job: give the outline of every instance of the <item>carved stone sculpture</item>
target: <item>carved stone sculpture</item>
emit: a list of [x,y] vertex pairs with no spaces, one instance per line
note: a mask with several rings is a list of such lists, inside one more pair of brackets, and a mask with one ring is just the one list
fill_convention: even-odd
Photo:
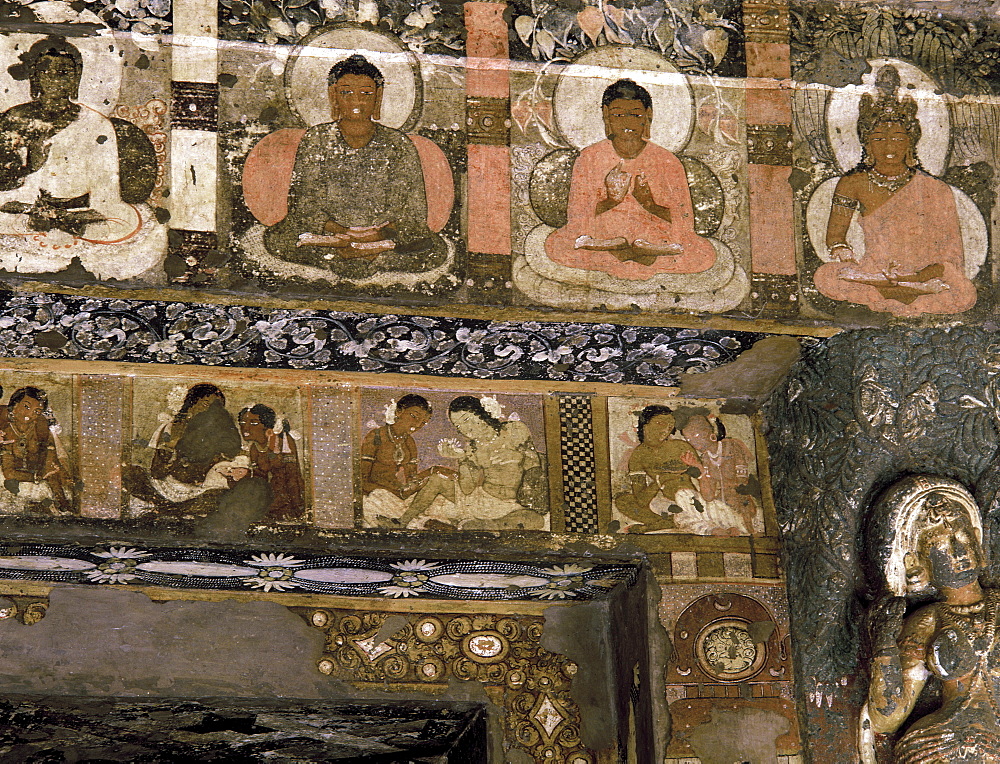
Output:
[[[1000,761],[1000,650],[996,629],[1000,620],[1000,591],[982,587],[979,577],[986,565],[981,514],[971,494],[957,481],[927,476],[912,476],[895,483],[884,495],[872,516],[883,519],[889,542],[879,551],[889,592],[874,604],[870,619],[872,646],[868,700],[860,716],[861,753],[865,764],[875,763],[875,733],[891,734],[904,729],[893,748],[895,764],[945,764],[959,760],[989,764]],[[921,693],[929,682],[940,681],[940,706],[933,710]],[[922,600],[922,604],[908,611],[908,604]]]

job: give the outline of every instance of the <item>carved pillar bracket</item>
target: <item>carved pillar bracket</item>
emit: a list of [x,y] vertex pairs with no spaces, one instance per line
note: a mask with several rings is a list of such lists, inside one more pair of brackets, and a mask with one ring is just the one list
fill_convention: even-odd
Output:
[[0,621],[12,618],[25,625],[29,626],[39,622],[45,615],[49,606],[49,599],[47,595],[30,595],[6,594],[0,597]]
[[597,756],[580,741],[580,712],[570,695],[571,682],[578,669],[577,663],[541,647],[544,618],[539,616],[453,613],[402,614],[322,608],[294,607],[290,609],[325,634],[326,644],[317,668],[322,673],[347,682],[360,689],[444,691],[450,678],[481,682],[491,700],[504,708],[505,747],[520,746],[537,761],[566,762],[570,764],[595,764]]

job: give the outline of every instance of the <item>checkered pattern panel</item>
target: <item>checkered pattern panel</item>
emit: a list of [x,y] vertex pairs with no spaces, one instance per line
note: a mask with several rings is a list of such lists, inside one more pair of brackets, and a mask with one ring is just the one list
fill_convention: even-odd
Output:
[[598,533],[597,499],[591,400],[588,396],[570,395],[559,395],[560,441],[564,505],[565,528],[567,532]]

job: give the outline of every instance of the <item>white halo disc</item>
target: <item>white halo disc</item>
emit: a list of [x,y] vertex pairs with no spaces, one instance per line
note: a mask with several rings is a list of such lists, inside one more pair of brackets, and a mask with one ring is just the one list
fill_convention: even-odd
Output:
[[930,174],[939,175],[944,171],[950,140],[950,117],[944,97],[936,93],[939,89],[937,83],[921,69],[907,62],[891,58],[877,58],[868,60],[872,70],[863,76],[861,85],[850,85],[834,91],[827,108],[827,125],[828,137],[842,171],[846,172],[854,168],[861,159],[861,145],[857,133],[860,100],[863,93],[876,94],[875,81],[881,67],[890,63],[900,74],[900,84],[897,97],[909,96],[917,103],[917,117],[921,126],[921,137],[916,148],[921,164]]
[[606,88],[618,79],[630,79],[649,91],[652,101],[651,141],[675,153],[688,143],[694,122],[694,105],[693,94],[687,77],[665,58],[649,49],[620,46],[606,46],[585,53],[559,73],[553,98],[553,107],[556,123],[563,137],[574,147],[580,149],[606,139],[601,109],[601,99]]
[[360,53],[382,73],[385,81],[379,124],[398,129],[407,123],[417,104],[418,83],[417,78],[419,70],[415,57],[386,35],[354,27],[340,27],[322,31],[306,40],[291,53],[285,76],[286,97],[291,109],[309,126],[332,121],[327,86],[329,71],[333,65],[353,54]]
[[[73,37],[66,40],[80,52],[82,60],[82,72],[77,101],[109,117],[119,101],[122,76],[122,50],[108,29],[107,33],[91,37]],[[8,71],[8,67],[19,62],[19,56],[28,50],[36,42],[47,35],[17,33],[0,36],[0,61],[5,62],[0,68],[0,111],[4,111],[16,105],[31,101],[29,80],[15,80]]]

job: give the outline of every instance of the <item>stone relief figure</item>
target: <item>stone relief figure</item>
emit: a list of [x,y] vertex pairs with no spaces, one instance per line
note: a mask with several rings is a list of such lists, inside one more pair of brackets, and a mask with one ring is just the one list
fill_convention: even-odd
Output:
[[[821,184],[809,205],[810,234],[823,262],[814,275],[815,288],[831,299],[859,304],[876,311],[911,317],[927,313],[961,313],[975,306],[978,294],[971,279],[985,255],[985,222],[972,201],[957,189],[928,172],[921,163],[923,130],[917,101],[908,95],[900,96],[901,78],[898,66],[887,63],[878,68],[872,92],[861,93],[854,129],[861,148],[860,160],[847,174]],[[825,229],[819,242],[822,212],[826,211]]]
[[553,261],[570,267],[599,271],[623,278],[643,280],[656,273],[695,273],[709,269],[716,257],[711,243],[695,233],[691,199],[683,166],[673,154],[649,140],[652,117],[652,100],[648,91],[631,80],[622,78],[607,87],[600,101],[607,139],[584,149],[575,162],[571,182],[566,225],[550,234],[546,241],[546,252]]
[[[320,117],[312,106],[291,104],[311,126],[306,129],[283,129],[264,137],[248,155],[243,172],[244,201],[262,225],[249,229],[242,242],[249,263],[268,275],[359,286],[431,282],[447,273],[453,258],[452,249],[439,233],[449,219],[455,195],[451,170],[441,149],[429,140],[391,126],[407,123],[415,109],[414,72],[409,65],[386,60],[379,34],[343,29],[325,33],[347,45],[346,34],[362,35],[357,44],[370,43],[376,50],[367,54],[333,52],[323,72],[317,71],[313,57],[294,56],[289,64],[290,100],[304,87],[293,83],[309,78],[308,86],[317,91],[316,74],[325,80],[326,114]],[[408,79],[408,90],[389,78]],[[322,43],[321,39],[310,42],[311,49]]]
[[[515,258],[512,283],[523,293],[537,302],[560,307],[724,310],[735,307],[748,293],[747,275],[730,248],[712,237],[728,213],[720,181],[704,162],[678,154],[688,144],[694,120],[694,96],[687,78],[660,56],[649,49],[614,46],[589,51],[559,73],[551,105],[562,141],[580,151],[559,148],[539,160],[529,176],[529,196],[534,215],[543,222],[527,232],[522,255]],[[692,198],[697,189],[699,204]]]
[[[872,647],[870,690],[860,723],[861,749],[865,764],[875,763],[873,733],[891,734],[906,728],[893,747],[895,764],[950,764],[957,761],[1000,762],[1000,666],[997,628],[1000,623],[1000,592],[984,587],[979,578],[986,565],[981,514],[973,498],[960,483],[946,479],[914,475],[895,484],[880,501],[894,535],[881,554],[889,594],[875,604],[871,619]],[[936,710],[922,709],[913,720],[913,713],[926,682],[939,680],[942,700]],[[935,600],[907,613],[907,597],[926,597],[930,593]]]
[[28,386],[16,390],[0,413],[0,475],[3,481],[3,488],[0,492],[0,514],[17,514],[38,509],[55,514],[71,513],[71,478],[68,468],[66,454],[59,439],[59,428],[50,409],[46,392],[38,387]]
[[[416,412],[403,420],[404,431],[394,433],[391,422],[366,436],[361,457],[370,463],[362,468],[362,476],[369,488],[363,503],[366,522],[387,527],[414,527],[463,530],[509,528],[541,530],[547,527],[546,479],[542,454],[536,450],[530,428],[514,416],[503,418],[500,404],[491,396],[481,398],[465,395],[453,399],[448,408],[448,418],[452,425],[466,440],[444,439],[438,443],[438,455],[456,463],[455,467],[436,467],[416,472],[416,447],[407,443],[405,429],[418,427],[417,422],[430,417]],[[393,449],[392,465],[375,453],[379,432],[385,432],[381,447]],[[397,417],[422,406],[401,398],[409,404]],[[399,462],[396,472],[385,474]]]
[[[157,177],[155,149],[141,129],[122,119],[110,119],[80,99],[81,81],[86,73],[79,48],[61,37],[48,37],[35,41],[10,70],[14,77],[28,79],[31,99],[0,113],[0,268],[31,273],[63,270],[76,257],[84,268],[100,278],[129,279],[157,267],[166,248],[166,232],[146,203]],[[107,65],[121,67],[116,56]]]

